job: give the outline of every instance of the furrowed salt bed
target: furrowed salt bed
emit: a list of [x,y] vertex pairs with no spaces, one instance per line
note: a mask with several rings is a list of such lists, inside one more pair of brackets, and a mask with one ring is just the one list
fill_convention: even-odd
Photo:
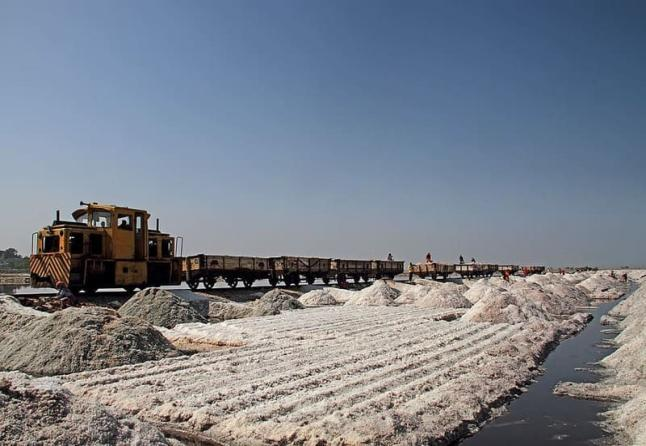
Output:
[[183,357],[66,376],[65,386],[76,395],[92,399],[147,420],[201,433],[216,440],[232,444],[273,444],[277,443],[322,444],[419,444],[429,442],[446,443],[462,436],[533,377],[541,354],[555,338],[555,331],[548,331],[543,335],[527,328],[525,324],[496,324],[441,320],[455,311],[409,307],[338,306],[287,312],[274,316],[236,320],[213,325],[214,329],[237,334],[244,345]]

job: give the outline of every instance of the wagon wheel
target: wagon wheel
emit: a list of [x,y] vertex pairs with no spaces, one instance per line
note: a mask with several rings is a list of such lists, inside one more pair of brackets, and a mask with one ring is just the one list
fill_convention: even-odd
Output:
[[186,281],[190,289],[194,291],[198,289],[200,281],[200,278],[198,277],[193,277]]
[[204,285],[207,290],[211,290],[214,286],[216,282],[216,278],[212,276],[208,276],[210,277],[204,277],[203,281]]
[[347,279],[345,274],[341,273],[337,275],[337,283],[343,284],[341,283],[346,283]]
[[236,288],[238,283],[238,278],[232,277],[228,277],[226,280],[227,284],[232,288]]
[[306,280],[307,284],[312,285],[315,281],[315,277],[313,275],[309,274],[306,276]]
[[252,286],[254,282],[254,278],[248,277],[250,278],[245,278],[243,279],[243,283],[244,287],[248,289]]
[[270,276],[268,280],[271,286],[274,287],[278,284],[278,278],[274,276]]
[[364,275],[363,278],[364,282],[367,283],[370,281],[370,277],[368,275]]
[[355,284],[358,284],[360,281],[360,275],[357,274],[353,276],[353,280]]
[[328,276],[324,276],[323,275],[322,280],[325,285],[328,285],[330,281],[330,278]]
[[[125,286],[124,289],[125,289],[127,294],[133,294],[134,290],[135,292],[136,287],[132,286]],[[77,293],[73,291],[74,295],[75,294]]]
[[290,279],[290,283],[295,286],[299,286],[300,282],[300,274],[296,273],[292,273]]

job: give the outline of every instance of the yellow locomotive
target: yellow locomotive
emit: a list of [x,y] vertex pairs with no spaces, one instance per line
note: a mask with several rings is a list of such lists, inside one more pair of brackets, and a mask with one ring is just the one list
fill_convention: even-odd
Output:
[[159,220],[155,231],[148,228],[149,213],[143,210],[104,204],[80,202],[81,207],[72,213],[74,221],[61,221],[59,210],[53,223],[33,234],[36,239],[36,252],[30,258],[31,286],[36,287],[52,287],[59,281],[65,283],[74,293],[82,289],[90,294],[100,288],[122,287],[130,292],[142,287],[180,284],[182,279],[181,258],[176,256],[177,239],[159,231]]

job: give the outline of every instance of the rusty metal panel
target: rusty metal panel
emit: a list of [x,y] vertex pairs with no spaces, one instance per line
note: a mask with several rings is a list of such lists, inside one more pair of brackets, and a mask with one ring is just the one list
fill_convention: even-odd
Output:
[[147,279],[147,261],[115,261],[115,285],[122,286],[146,284]]

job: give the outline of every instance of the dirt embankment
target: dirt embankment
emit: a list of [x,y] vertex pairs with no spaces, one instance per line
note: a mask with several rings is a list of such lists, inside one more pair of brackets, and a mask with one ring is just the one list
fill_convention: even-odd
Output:
[[[642,274],[633,271],[631,276],[639,280],[639,286],[635,292],[609,312],[609,317],[604,320],[609,324],[614,324],[621,332],[613,341],[619,348],[600,362],[607,376],[600,383],[577,383],[569,382],[559,383],[554,390],[555,394],[572,396],[579,398],[618,402],[614,408],[604,414],[606,418],[605,426],[617,435],[616,439],[618,444],[646,444],[646,329],[646,282]],[[603,294],[616,294],[608,290],[602,290]]]

